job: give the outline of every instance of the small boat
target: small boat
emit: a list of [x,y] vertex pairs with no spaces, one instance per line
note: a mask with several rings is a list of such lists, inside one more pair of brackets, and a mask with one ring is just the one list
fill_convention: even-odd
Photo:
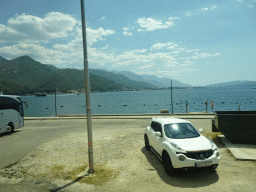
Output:
[[160,113],[169,113],[169,110],[165,109],[160,109]]
[[44,97],[48,94],[44,92],[42,93],[37,92],[36,94],[35,92],[35,96],[38,97]]

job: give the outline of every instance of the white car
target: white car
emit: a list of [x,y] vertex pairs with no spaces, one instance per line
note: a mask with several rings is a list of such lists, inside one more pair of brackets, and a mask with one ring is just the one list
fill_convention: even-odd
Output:
[[176,169],[181,168],[191,168],[208,167],[211,169],[216,169],[219,163],[220,159],[220,154],[218,149],[214,142],[208,139],[199,133],[203,130],[200,129],[198,132],[190,122],[185,120],[171,117],[153,117],[152,120],[151,125],[146,127],[144,138],[145,140],[145,148],[148,150],[152,150],[156,155],[163,163],[166,173],[169,175],[175,172]]

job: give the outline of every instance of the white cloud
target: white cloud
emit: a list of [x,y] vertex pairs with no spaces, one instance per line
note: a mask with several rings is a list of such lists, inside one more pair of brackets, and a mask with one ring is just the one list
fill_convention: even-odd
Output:
[[52,12],[47,14],[42,18],[30,15],[27,15],[24,13],[20,15],[16,15],[14,18],[10,18],[7,23],[7,26],[3,25],[4,24],[0,25],[0,42],[6,42],[10,41],[21,42],[19,41],[33,42],[48,41],[52,39],[67,37],[68,33],[74,29],[74,27],[78,22],[70,15],[57,12]]
[[154,53],[148,53],[147,55],[147,49],[142,49],[144,50],[135,50],[127,52],[123,52],[121,55],[117,55],[113,61],[114,65],[113,63],[112,67],[115,68],[126,66],[139,66],[138,68],[142,69],[143,68],[145,69],[150,67],[151,66],[152,67],[156,65],[160,66],[164,65],[167,66],[173,64],[171,65],[175,65],[176,64],[175,59],[171,54],[167,53],[160,53],[162,52]]
[[175,20],[179,18],[180,17],[170,17],[167,19],[171,20]]
[[186,16],[190,17],[191,15],[191,13],[189,12],[185,14],[187,15]]
[[[167,49],[176,49],[179,45],[178,44],[174,44],[172,45],[167,47]],[[178,49],[182,51],[185,49],[180,48],[182,49]]]
[[110,46],[108,45],[107,45],[103,47],[102,46],[101,50],[105,50]]
[[104,29],[101,27],[95,30],[90,28],[88,28],[86,30],[88,34],[88,37],[89,45],[91,45],[96,42],[100,40],[104,40],[103,36],[107,36],[112,35],[116,33],[113,29]]
[[129,28],[123,28],[124,32],[125,31],[129,30]]
[[157,43],[153,45],[152,46],[150,49],[151,50],[157,50],[161,49],[165,47],[171,46],[174,44],[171,42],[167,42],[169,43]]
[[101,21],[106,19],[107,18],[103,16],[101,19]]
[[210,8],[203,8],[200,10],[205,11],[206,11]]
[[[174,26],[174,22],[172,21],[167,21],[164,23],[163,24],[162,20],[156,20],[151,18],[147,18],[143,17],[144,18],[139,18],[137,21],[137,22],[140,26],[140,27],[145,29],[147,31],[151,31],[159,29],[164,29]],[[142,31],[141,29],[140,31]]]
[[[79,28],[77,28],[77,35],[75,39],[71,41],[66,44],[60,44],[56,43],[53,47],[55,49],[70,52],[74,52],[78,50],[81,50],[83,45],[82,40],[82,30]],[[88,28],[86,29],[87,33],[87,45],[91,46],[92,45],[97,42],[102,40],[106,40],[102,37],[115,34],[115,32],[116,31],[107,29],[105,31],[103,28],[99,28],[95,30],[90,28]]]
[[146,64],[144,65],[139,67],[139,69],[143,69],[150,68],[156,65],[154,64]]
[[126,36],[129,36],[134,35],[130,32],[125,31],[122,33]]
[[218,7],[216,6],[212,6],[211,10],[212,9],[216,9]]
[[123,53],[143,53],[147,52],[148,49],[143,49],[139,50],[126,51]]
[[[215,56],[220,56],[220,53],[210,54],[212,53],[198,53],[196,52],[195,55],[190,56],[181,58],[178,59],[182,60],[187,59],[185,60],[192,59],[197,59],[210,57]],[[199,51],[199,49],[194,49],[196,50],[192,50],[194,51]],[[190,49],[189,51],[185,51],[188,52],[192,52]]]
[[50,64],[52,63],[57,64],[64,63],[63,59],[64,60],[66,60],[67,54],[61,51],[45,48],[46,47],[37,44],[19,43],[19,44],[11,46],[5,46],[0,48],[0,53],[3,54],[7,55],[10,59],[13,58],[25,55],[28,55],[36,60],[46,64]]

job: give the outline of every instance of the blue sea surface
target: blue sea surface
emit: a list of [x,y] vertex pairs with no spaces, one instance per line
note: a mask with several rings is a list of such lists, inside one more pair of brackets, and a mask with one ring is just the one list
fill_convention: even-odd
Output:
[[[207,108],[208,112],[216,111],[235,110],[239,110],[239,104],[241,104],[241,111],[247,111],[256,110],[256,89],[252,89],[251,87],[226,87],[222,88],[207,88],[173,89],[173,113],[186,113],[186,100],[188,104],[188,112],[201,112],[206,111],[205,101],[208,103]],[[99,114],[143,114],[160,113],[160,109],[167,109],[171,112],[171,90],[150,90],[146,91],[134,91],[110,92],[90,93],[92,114],[94,115]],[[24,109],[25,116],[30,117],[46,117],[55,116],[55,95],[48,95],[45,97],[37,97],[33,95],[28,96],[21,96],[22,100],[28,103],[29,107]],[[56,101],[57,115],[75,115],[86,114],[86,104],[85,93],[81,93],[80,95],[72,94],[58,94],[56,97]],[[214,100],[214,109],[211,108],[211,101]]]

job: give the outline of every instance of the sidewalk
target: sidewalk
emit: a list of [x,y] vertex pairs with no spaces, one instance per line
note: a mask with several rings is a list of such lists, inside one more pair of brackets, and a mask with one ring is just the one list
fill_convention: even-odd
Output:
[[256,145],[254,144],[235,144],[230,142],[224,135],[221,135],[219,136],[225,145],[230,151],[235,158],[236,160],[245,161],[256,161]]
[[[214,114],[210,113],[181,113],[173,114],[173,115],[168,113],[164,114],[159,113],[157,114],[137,114],[127,115],[129,114],[119,115],[115,114],[111,115],[92,115],[91,118],[94,119],[151,119],[152,117],[159,116],[165,116],[177,118],[188,119],[212,119],[214,116]],[[85,115],[60,115],[57,117],[24,117],[25,120],[51,120],[70,119],[87,119],[87,116]]]

